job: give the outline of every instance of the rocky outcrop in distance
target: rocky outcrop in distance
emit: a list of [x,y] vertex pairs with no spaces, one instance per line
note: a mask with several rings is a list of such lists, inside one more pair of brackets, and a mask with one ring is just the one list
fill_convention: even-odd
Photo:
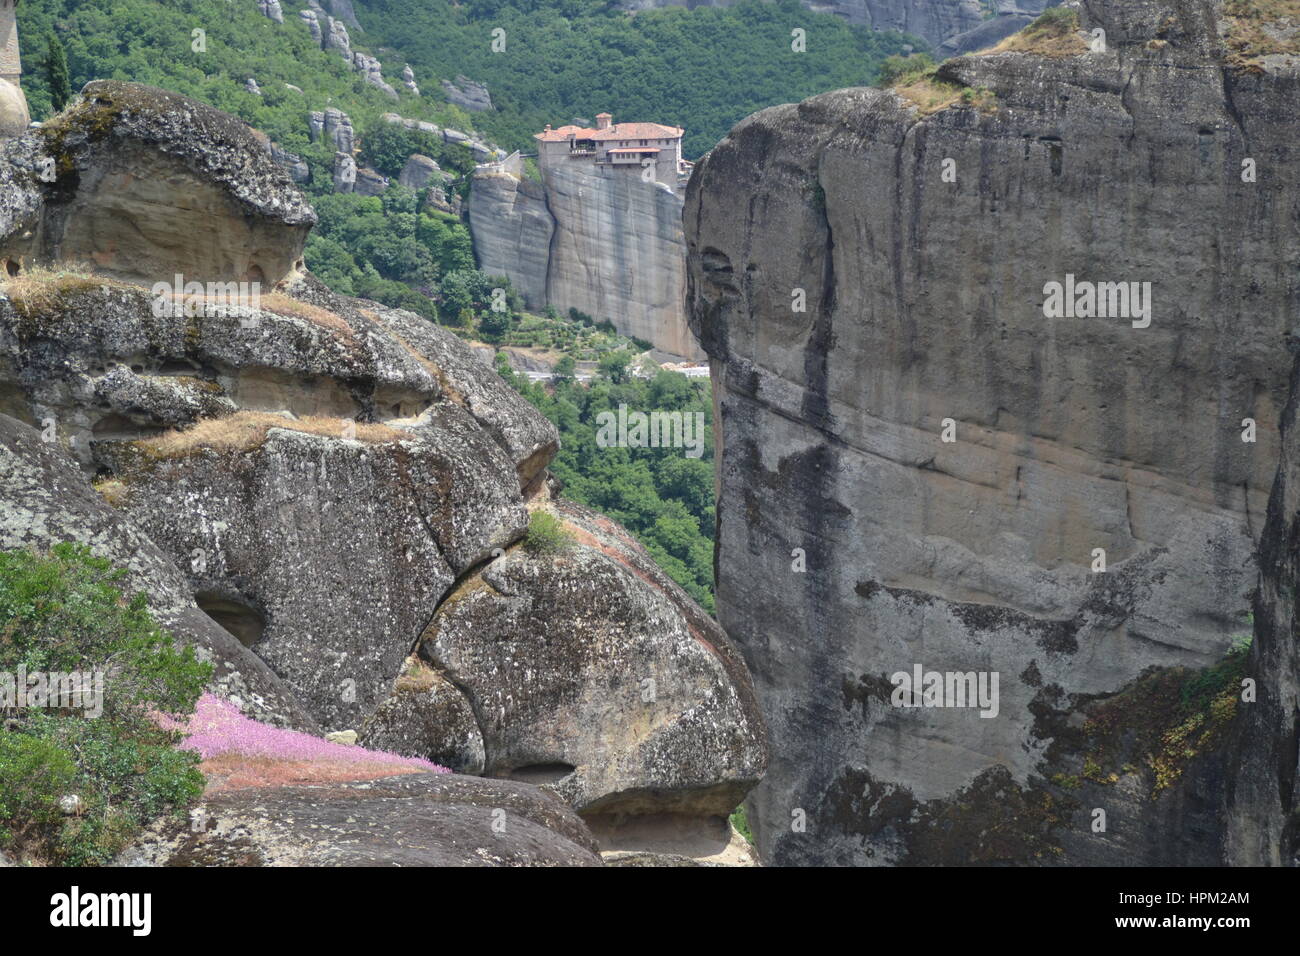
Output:
[[484,272],[507,276],[531,309],[551,305],[563,311],[574,307],[599,321],[610,320],[621,333],[645,340],[664,352],[688,358],[703,357],[687,326],[683,307],[685,288],[685,249],[681,225],[682,199],[675,190],[662,184],[644,182],[634,170],[577,162],[544,171],[540,183],[525,177],[521,158],[514,156],[500,163],[482,165],[474,171],[469,202],[470,223],[476,255]]
[[[333,294],[297,264],[274,284],[233,295],[172,288],[178,271],[212,261],[211,249],[296,255],[315,216],[259,138],[232,118],[190,100],[134,85],[93,83],[66,113],[0,150],[0,194],[8,198],[0,231],[0,444],[0,546],[44,548],[71,539],[124,566],[166,627],[218,664],[211,691],[262,722],[365,743],[513,782],[437,778],[213,796],[208,808],[229,826],[194,837],[173,828],[139,851],[150,863],[374,862],[592,863],[598,843],[579,819],[598,821],[620,859],[741,863],[726,816],[764,772],[767,739],[747,672],[725,634],[612,522],[550,498],[548,466],[559,447],[555,428],[453,334],[411,313]],[[483,806],[509,797],[519,801],[517,835],[484,854]],[[530,514],[548,510],[568,529],[566,546],[540,555],[526,543]],[[149,213],[107,228],[133,189],[130,162],[150,173]],[[51,181],[41,175],[51,142],[62,145]],[[317,807],[286,821],[274,808]],[[84,263],[59,258],[67,247],[86,254]],[[220,201],[239,215],[210,216]],[[133,267],[117,258],[129,240]]]
[[[747,805],[762,856],[775,864],[1153,863],[1275,862],[1293,852],[1295,696],[1288,458],[1279,473],[1278,421],[1288,403],[1297,233],[1296,57],[1244,53],[1222,8],[1209,0],[1100,0],[1078,7],[1079,25],[1043,48],[950,59],[928,83],[940,107],[922,109],[893,90],[849,89],[762,111],[740,124],[697,166],[686,196],[689,319],[713,362],[719,441],[718,620],[745,653],[773,739],[773,765]],[[895,692],[916,671],[1001,678],[997,708],[902,706]],[[1134,295],[1068,318],[1050,307],[1050,284],[1080,282]],[[1234,728],[1252,722],[1231,820],[1224,811]],[[1264,582],[1256,608],[1258,635],[1245,663],[1231,649],[1248,635],[1261,529]],[[1212,710],[1188,716],[1190,680],[1220,681]],[[1238,676],[1259,682],[1259,703],[1241,701]],[[1105,50],[1088,48],[1093,29],[1105,30]]]
[[463,75],[457,75],[454,81],[444,80],[439,81],[444,93],[452,104],[471,112],[482,112],[494,110],[488,88],[485,84],[473,80]]

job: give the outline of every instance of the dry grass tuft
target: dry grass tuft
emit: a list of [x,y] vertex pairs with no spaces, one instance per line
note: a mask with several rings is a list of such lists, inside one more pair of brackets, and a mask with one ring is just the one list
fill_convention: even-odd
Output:
[[272,413],[244,411],[226,417],[205,419],[186,429],[170,431],[156,437],[140,440],[134,444],[152,458],[165,459],[182,457],[206,449],[221,451],[248,451],[262,446],[270,429],[277,428],[338,439],[349,437],[350,426],[355,429],[354,439],[365,443],[379,444],[413,440],[412,434],[384,425],[353,422],[349,419],[315,416],[293,419]]
[[131,289],[136,288],[121,281],[94,275],[92,267],[83,263],[67,263],[54,267],[28,266],[17,276],[9,276],[0,269],[0,288],[25,315],[48,313],[63,303],[69,295],[104,287]]
[[273,292],[260,297],[260,305],[263,310],[281,315],[297,317],[332,331],[350,340],[355,340],[355,330],[344,319],[324,308],[301,301],[279,292]]
[[127,487],[121,480],[110,478],[94,482],[92,486],[96,492],[100,494],[109,505],[115,508],[119,508],[125,499],[127,492]]
[[1054,7],[1049,9],[1022,30],[1003,40],[988,50],[981,51],[975,55],[1012,52],[1028,53],[1055,58],[1076,56],[1088,52],[1088,44],[1080,32],[1080,23],[1077,9]]
[[913,105],[925,116],[946,108],[958,102],[962,97],[963,87],[939,81],[931,74],[909,77],[905,82],[893,88],[896,93]]
[[1224,21],[1228,28],[1225,38],[1229,62],[1238,67],[1259,69],[1262,57],[1272,54],[1300,54],[1300,0],[1226,0],[1223,6]]

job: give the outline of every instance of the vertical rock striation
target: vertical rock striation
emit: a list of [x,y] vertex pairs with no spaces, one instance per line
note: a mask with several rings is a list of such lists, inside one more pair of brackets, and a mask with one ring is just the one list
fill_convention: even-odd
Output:
[[647,341],[666,353],[693,358],[702,355],[687,326],[683,308],[685,289],[685,249],[681,223],[682,199],[671,187],[642,181],[636,171],[577,162],[544,171],[542,184],[524,178],[517,163],[508,161],[475,170],[470,201],[470,217],[476,253],[484,272],[509,276],[533,309],[549,303],[561,309],[575,308],[600,321],[610,319],[621,332]]
[[[713,362],[719,433],[718,619],[746,654],[773,738],[773,764],[751,800],[751,817],[762,853],[772,863],[1101,862],[1205,861],[1224,834],[1202,780],[1156,781],[1144,809],[1124,795],[1151,772],[1141,759],[1079,789],[1092,768],[1074,746],[1104,723],[1095,708],[1127,700],[1149,668],[1209,667],[1244,630],[1257,575],[1254,552],[1278,458],[1278,414],[1287,401],[1290,360],[1281,342],[1295,311],[1300,167],[1293,108],[1300,85],[1295,59],[1231,45],[1236,27],[1212,0],[1092,0],[1081,10],[1081,30],[1105,29],[1107,51],[1087,53],[1082,31],[1049,55],[1026,52],[955,58],[929,84],[951,104],[927,115],[892,91],[850,89],[763,111],[740,124],[697,167],[686,196],[689,319]],[[893,707],[893,674],[923,669],[1000,675],[998,715],[984,719],[974,708]],[[1151,282],[1151,317],[1047,318],[1046,283]],[[1110,831],[1091,833],[1092,809],[1110,809]],[[1257,441],[1242,441],[1244,418],[1256,422]],[[1205,827],[1169,826],[1194,815]]]

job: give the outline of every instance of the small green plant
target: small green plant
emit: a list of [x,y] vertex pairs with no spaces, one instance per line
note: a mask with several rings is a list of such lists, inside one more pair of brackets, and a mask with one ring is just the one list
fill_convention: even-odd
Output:
[[935,69],[936,65],[933,59],[926,53],[916,53],[908,56],[892,55],[881,62],[878,72],[878,86],[885,87],[899,85],[915,80]]
[[146,824],[167,812],[183,813],[201,793],[204,785],[196,754],[176,749],[180,733],[161,727],[154,714],[189,715],[211,675],[212,665],[197,660],[192,649],[178,649],[149,613],[143,595],[125,596],[120,587],[126,573],[78,545],[63,543],[44,555],[24,550],[0,552],[0,676],[15,675],[21,667],[27,674],[94,673],[102,678],[94,706],[69,707],[64,699],[55,706],[18,706],[15,699],[4,704],[6,721],[0,733],[0,847],[27,860],[65,865],[92,865],[107,862]]
[[747,842],[753,845],[754,841],[752,833],[748,824],[746,811],[743,804],[735,809],[729,818],[732,825],[741,835]]
[[562,520],[549,512],[538,510],[531,514],[523,546],[531,553],[539,555],[561,553],[569,547],[573,540],[573,536],[567,529]]
[[1063,6],[1055,6],[1047,9],[1026,28],[1027,32],[1047,32],[1062,33],[1078,28],[1078,11],[1072,8]]

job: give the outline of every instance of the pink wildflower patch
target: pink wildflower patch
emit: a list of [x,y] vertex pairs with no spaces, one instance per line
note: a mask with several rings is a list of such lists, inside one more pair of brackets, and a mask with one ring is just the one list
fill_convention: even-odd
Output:
[[300,732],[272,727],[247,718],[231,703],[206,692],[199,700],[194,715],[183,723],[163,718],[164,723],[186,734],[180,748],[194,750],[204,759],[201,768],[210,781],[209,791],[250,786],[283,785],[334,782],[417,772],[450,772],[429,760],[334,743]]

